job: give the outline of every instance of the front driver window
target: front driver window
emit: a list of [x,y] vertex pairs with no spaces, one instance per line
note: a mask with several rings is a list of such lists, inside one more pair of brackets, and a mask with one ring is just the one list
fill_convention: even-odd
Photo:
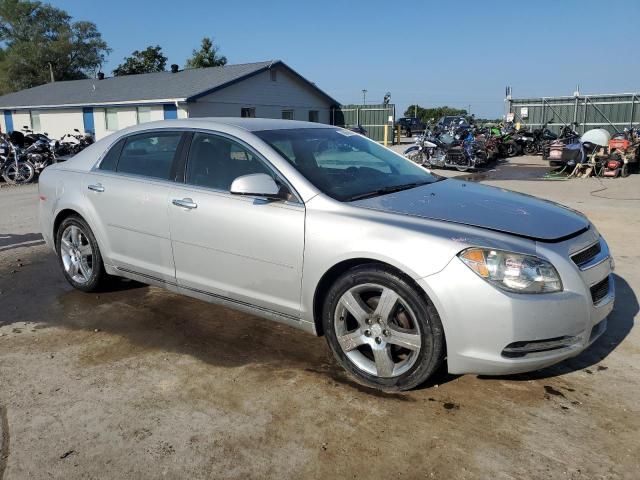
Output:
[[196,133],[193,138],[189,152],[187,167],[186,183],[225,191],[229,191],[233,180],[244,175],[259,173],[264,173],[273,177],[272,173],[255,155],[238,143],[220,136],[201,133]]

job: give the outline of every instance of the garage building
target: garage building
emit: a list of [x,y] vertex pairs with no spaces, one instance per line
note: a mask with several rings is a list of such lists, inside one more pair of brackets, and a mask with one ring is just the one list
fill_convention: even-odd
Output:
[[174,65],[172,71],[115,77],[56,82],[0,96],[0,125],[3,132],[19,130],[26,126],[37,132],[46,132],[53,138],[58,138],[76,128],[82,132],[91,132],[99,139],[117,130],[140,123],[163,119],[218,116],[280,118],[329,123],[331,110],[339,103],[280,60],[178,71]]

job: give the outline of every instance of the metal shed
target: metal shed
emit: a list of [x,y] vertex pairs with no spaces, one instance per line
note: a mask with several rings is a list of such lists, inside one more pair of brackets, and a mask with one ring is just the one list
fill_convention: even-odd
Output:
[[605,128],[612,133],[621,132],[625,127],[638,126],[640,122],[640,93],[623,93],[617,94],[582,95],[571,96],[513,99],[507,99],[509,112],[514,114],[514,121],[533,128],[540,128],[546,121],[550,121],[549,128],[557,132],[563,125],[575,122],[579,125],[578,131],[582,133],[593,128]]

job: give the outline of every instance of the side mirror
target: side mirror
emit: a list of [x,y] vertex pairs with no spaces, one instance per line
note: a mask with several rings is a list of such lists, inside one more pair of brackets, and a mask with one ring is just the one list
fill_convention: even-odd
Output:
[[272,177],[263,173],[244,175],[237,178],[231,183],[230,193],[236,195],[263,197],[274,200],[282,200],[286,199],[287,195],[283,193]]

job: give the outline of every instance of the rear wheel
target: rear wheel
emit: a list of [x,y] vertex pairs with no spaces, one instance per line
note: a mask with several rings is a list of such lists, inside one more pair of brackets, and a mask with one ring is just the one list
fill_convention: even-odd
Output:
[[96,240],[91,230],[85,221],[80,216],[72,215],[63,220],[56,233],[56,249],[59,261],[66,279],[75,288],[87,292],[97,291],[106,284],[108,277],[105,271],[100,251]]
[[621,168],[620,173],[621,177],[627,177],[629,174],[629,167],[627,163],[624,163]]
[[18,162],[10,162],[5,169],[2,175],[5,181],[9,184],[26,184],[32,182],[35,176],[35,168],[30,162],[24,161]]
[[323,309],[323,324],[328,344],[338,362],[359,382],[370,387],[388,391],[411,389],[424,382],[442,363],[444,348],[444,336],[442,326],[435,308],[406,278],[383,266],[371,264],[354,268],[342,275],[330,289],[325,299]]
[[525,144],[524,149],[524,153],[528,155],[534,155],[537,151],[537,149],[534,143],[533,142],[529,142]]

